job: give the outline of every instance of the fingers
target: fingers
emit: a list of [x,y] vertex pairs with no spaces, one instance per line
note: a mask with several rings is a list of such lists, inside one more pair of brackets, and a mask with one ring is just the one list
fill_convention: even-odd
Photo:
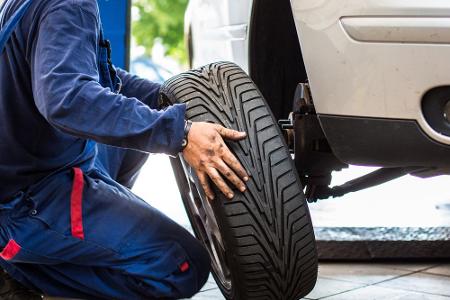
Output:
[[245,132],[241,132],[223,127],[223,126],[218,125],[218,127],[217,129],[219,133],[223,138],[235,141],[238,141],[243,139],[246,138],[247,134]]
[[219,189],[227,198],[231,199],[234,197],[234,193],[232,191],[223,179],[215,168],[209,168],[207,171],[208,174],[211,179],[214,183]]
[[248,175],[246,171],[242,166],[241,164],[225,144],[222,156],[223,160],[225,161],[227,165],[231,167],[232,170],[237,173],[237,175],[245,181],[249,181]]
[[202,172],[198,172],[198,174],[197,175],[201,185],[206,195],[209,199],[213,200],[215,196],[209,184],[208,179],[206,174]]
[[221,174],[227,178],[232,184],[242,192],[244,192],[246,189],[245,185],[239,177],[220,159],[216,162],[216,164],[217,168]]
[[[245,181],[248,181],[248,175],[247,173],[240,163],[236,158],[224,143],[223,159],[238,175],[241,178]],[[218,125],[218,131],[220,135],[226,139],[233,140],[235,141],[244,139],[248,135],[244,132],[241,132],[223,127],[223,126]]]
[[183,150],[183,155],[185,159],[196,172],[200,183],[207,197],[211,200],[215,198],[214,192],[210,185],[209,178],[226,197],[232,199],[234,196],[233,190],[227,185],[231,182],[239,191],[244,192],[246,187],[243,181],[248,181],[248,176],[245,170],[223,141],[225,139],[236,141],[244,139],[247,135],[247,133],[225,128],[219,124],[201,123],[193,123],[189,135],[190,145]]

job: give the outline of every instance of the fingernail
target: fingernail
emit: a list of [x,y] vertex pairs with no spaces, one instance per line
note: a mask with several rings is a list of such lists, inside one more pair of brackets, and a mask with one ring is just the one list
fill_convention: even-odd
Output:
[[243,186],[241,188],[240,186],[240,191],[243,192],[245,192],[246,188],[247,187]]
[[246,183],[249,179],[249,176],[248,178],[247,176],[243,178],[245,182],[246,180]]
[[233,193],[230,193],[226,196],[228,196],[228,198],[232,199],[234,197]]

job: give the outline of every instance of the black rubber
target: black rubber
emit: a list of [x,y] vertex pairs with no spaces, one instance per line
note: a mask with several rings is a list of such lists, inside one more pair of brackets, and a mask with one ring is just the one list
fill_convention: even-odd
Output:
[[29,289],[25,287],[15,280],[5,271],[0,268],[0,299],[5,300],[40,300],[43,298],[38,293]]
[[[193,121],[215,122],[229,128],[247,132],[249,138],[237,143],[227,143],[251,176],[244,193],[234,190],[235,196],[233,200],[228,200],[215,190],[217,196],[213,202],[213,208],[226,248],[225,259],[231,271],[231,288],[226,287],[215,277],[222,292],[227,299],[298,299],[308,294],[314,286],[317,278],[317,253],[314,235],[309,212],[297,173],[279,128],[263,97],[249,77],[235,64],[223,62],[208,65],[195,70],[183,73],[167,81],[160,91],[169,102],[182,102],[187,104],[187,117]],[[174,170],[183,200],[186,199],[186,178],[179,164],[173,161]],[[199,230],[193,221],[194,231],[198,234]]]

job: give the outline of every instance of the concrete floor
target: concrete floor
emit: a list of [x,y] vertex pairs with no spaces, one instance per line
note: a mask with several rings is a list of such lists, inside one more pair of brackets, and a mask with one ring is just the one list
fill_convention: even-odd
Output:
[[[315,289],[304,299],[355,300],[396,300],[400,299],[411,300],[421,299],[433,300],[450,299],[450,264],[426,263],[422,264],[376,263],[321,263],[319,269],[319,276]],[[206,285],[203,287],[202,291],[192,298],[196,300],[215,300],[224,299],[212,278],[210,278]]]

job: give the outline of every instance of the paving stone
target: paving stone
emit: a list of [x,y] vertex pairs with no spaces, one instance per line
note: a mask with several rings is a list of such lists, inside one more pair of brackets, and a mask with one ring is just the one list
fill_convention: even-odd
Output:
[[426,273],[435,274],[439,275],[450,276],[450,264],[442,264],[444,265],[435,266],[437,267],[430,268],[424,271]]
[[408,291],[422,292],[432,294],[446,296],[450,297],[450,277],[439,275],[435,275],[423,273],[415,273],[410,275],[398,278],[384,282],[379,284],[379,286],[392,288],[401,289]]
[[391,267],[384,265],[380,265],[373,263],[321,263],[319,267],[319,276],[323,278],[327,278],[365,284],[372,284],[410,273],[411,271]]
[[364,286],[364,284],[354,283],[345,281],[335,280],[336,279],[321,278],[319,277],[316,285],[312,292],[305,297],[311,299],[318,299],[329,296],[348,291]]
[[376,265],[380,267],[396,269],[409,271],[413,272],[426,270],[433,267],[437,265],[438,264],[424,263],[377,263]]
[[378,286],[368,286],[359,289],[329,297],[323,299],[330,300],[447,300],[450,298],[446,297],[440,296],[413,292],[386,288]]

